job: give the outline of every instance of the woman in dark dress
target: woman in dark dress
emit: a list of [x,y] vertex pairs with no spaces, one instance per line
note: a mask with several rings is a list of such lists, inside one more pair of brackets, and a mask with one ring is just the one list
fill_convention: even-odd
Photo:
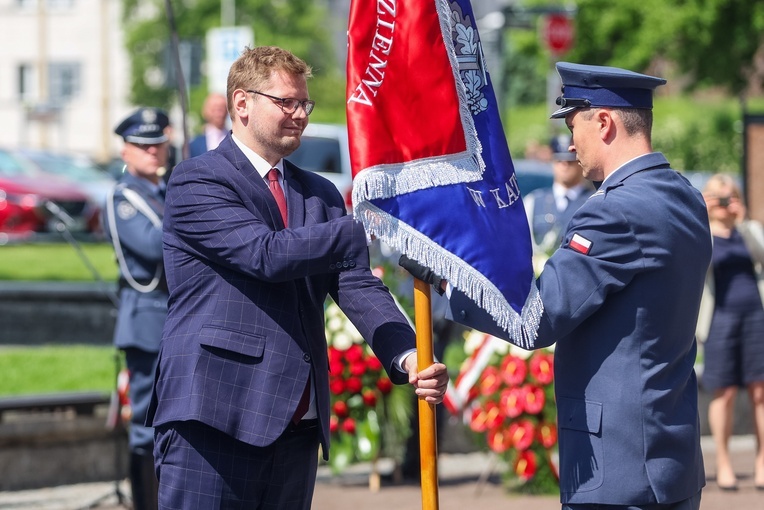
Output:
[[[764,322],[762,266],[764,262],[764,230],[759,222],[747,219],[739,188],[728,175],[716,174],[709,180],[704,190],[713,242],[712,264],[709,268],[702,308],[712,312],[704,348],[705,363],[702,380],[704,388],[713,394],[709,409],[709,424],[716,447],[716,482],[721,489],[737,490],[737,478],[729,457],[728,444],[733,428],[733,411],[738,388],[746,388],[751,401],[758,447],[754,467],[754,480],[757,488],[764,491]],[[705,330],[699,328],[701,340]]]

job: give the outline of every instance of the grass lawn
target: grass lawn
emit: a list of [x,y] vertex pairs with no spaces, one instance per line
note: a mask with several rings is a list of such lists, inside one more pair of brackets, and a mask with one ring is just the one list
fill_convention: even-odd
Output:
[[[14,346],[0,347],[0,396],[12,396],[77,391],[98,391],[109,392],[114,388],[116,379],[115,364],[116,349],[111,346],[71,345],[20,347]],[[0,287],[4,281],[98,281],[88,265],[89,263],[105,282],[114,282],[117,278],[117,266],[111,245],[107,243],[83,243],[79,245],[88,262],[84,261],[76,249],[67,242],[36,244],[12,244],[0,246]]]
[[63,346],[18,347],[0,347],[0,396],[11,396],[78,391],[96,391],[109,392],[115,387],[116,378],[115,357],[118,351],[114,347],[104,346],[67,345]]
[[117,278],[118,270],[112,246],[108,243],[83,243],[79,245],[83,255],[72,245],[63,243],[28,244],[12,244],[0,246],[0,285],[3,280],[26,281],[98,281],[89,264],[105,282],[114,282]]

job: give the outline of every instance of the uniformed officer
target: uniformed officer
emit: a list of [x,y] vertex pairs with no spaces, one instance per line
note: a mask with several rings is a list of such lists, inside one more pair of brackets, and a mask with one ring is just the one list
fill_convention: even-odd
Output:
[[135,510],[156,508],[157,484],[153,466],[153,429],[144,425],[151,394],[163,326],[167,315],[168,295],[162,260],[162,221],[164,209],[165,184],[161,177],[167,164],[169,147],[166,131],[169,121],[167,113],[155,108],[140,108],[125,119],[116,127],[115,133],[123,138],[124,144],[121,154],[125,167],[123,175],[108,198],[104,208],[104,223],[106,232],[113,244],[119,267],[119,289],[120,305],[114,336],[115,346],[124,351],[130,382],[130,401],[132,412],[129,434],[130,458],[130,480]]
[[594,191],[592,184],[584,179],[582,169],[576,160],[576,153],[568,151],[572,138],[568,135],[559,135],[552,140],[550,147],[552,151],[553,171],[553,183],[551,187],[536,189],[522,199],[530,225],[534,255],[544,260],[559,246],[568,223],[573,214],[588,198]]
[[[571,151],[575,153],[586,178],[602,185],[573,215],[563,237],[561,247],[551,255],[538,279],[538,293],[529,299],[528,310],[542,311],[541,315],[518,314],[513,329],[525,331],[521,338],[510,338],[486,313],[456,289],[450,291],[450,309],[453,319],[532,350],[555,344],[555,392],[558,417],[561,502],[563,509],[580,510],[598,507],[661,510],[698,510],[705,479],[700,440],[697,381],[694,369],[697,348],[694,332],[705,275],[711,256],[711,240],[703,196],[657,152],[653,152],[651,140],[653,90],[666,80],[621,69],[559,62],[557,66],[564,89],[552,118],[563,118],[572,134]],[[439,280],[429,269],[416,266],[406,269],[432,283]]]

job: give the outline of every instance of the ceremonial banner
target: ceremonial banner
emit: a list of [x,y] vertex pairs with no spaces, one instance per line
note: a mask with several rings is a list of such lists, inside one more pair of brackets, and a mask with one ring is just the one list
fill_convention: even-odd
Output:
[[469,0],[354,0],[351,5],[348,37],[347,112],[351,159],[354,178],[353,200],[354,213],[370,233],[441,275],[485,310],[515,338],[533,340],[542,310],[533,275],[529,229],[490,79],[486,69],[476,24]]

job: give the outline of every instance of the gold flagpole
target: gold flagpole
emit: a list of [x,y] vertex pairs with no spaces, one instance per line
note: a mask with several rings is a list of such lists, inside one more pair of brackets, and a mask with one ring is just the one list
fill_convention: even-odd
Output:
[[[439,510],[438,489],[437,458],[435,406],[420,398],[418,402],[420,445],[421,486],[422,490],[422,510]],[[432,365],[434,360],[433,351],[431,297],[430,285],[415,277],[414,282],[414,295],[417,359],[418,369],[421,370]]]

